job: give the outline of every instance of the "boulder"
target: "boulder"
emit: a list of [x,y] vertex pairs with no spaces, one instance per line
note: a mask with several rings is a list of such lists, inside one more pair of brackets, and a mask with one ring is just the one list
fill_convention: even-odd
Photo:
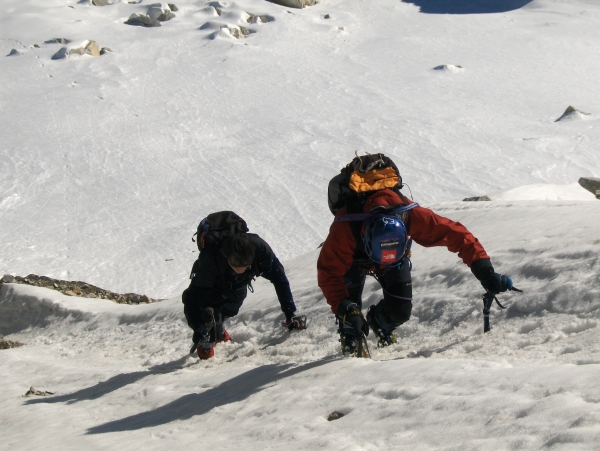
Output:
[[91,3],[95,6],[105,6],[110,5],[109,0],[92,0]]
[[600,178],[590,177],[583,177],[578,180],[578,182],[582,187],[591,192],[598,198],[600,199]]
[[139,26],[150,27],[160,27],[161,25],[159,21],[151,18],[145,15],[133,13],[125,23],[126,24]]
[[463,201],[491,201],[491,200],[488,196],[484,195],[485,196],[481,196],[471,197],[463,199]]
[[307,6],[313,6],[318,3],[317,0],[268,0],[271,2],[283,6],[292,8],[301,9]]
[[65,38],[53,38],[55,39],[51,39],[44,42],[46,44],[60,44],[65,45],[71,42],[71,41]]
[[167,21],[177,16],[170,11],[172,10],[158,6],[153,6],[148,9],[147,16],[154,20],[161,22]]
[[77,55],[88,55],[96,57],[100,56],[100,52],[99,47],[96,41],[88,40],[79,45],[75,45],[68,47],[63,47],[57,52],[53,55],[51,59],[55,60],[62,59],[72,56]]

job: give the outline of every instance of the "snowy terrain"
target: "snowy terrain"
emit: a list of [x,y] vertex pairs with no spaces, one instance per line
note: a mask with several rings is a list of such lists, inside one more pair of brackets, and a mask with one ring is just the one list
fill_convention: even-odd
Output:
[[[3,0],[0,15],[0,55],[0,98],[0,274],[34,274],[87,282],[113,291],[142,293],[165,301],[137,306],[67,296],[41,288],[6,283],[0,293],[0,333],[26,346],[0,351],[0,449],[199,449],[448,450],[531,449],[600,450],[600,202],[576,183],[583,176],[600,177],[600,58],[600,4],[593,0],[390,1],[328,0],[300,11],[264,1],[176,1],[176,17],[153,29],[124,24],[132,14],[145,14],[153,3],[120,1],[98,8],[86,0]],[[399,344],[379,350],[370,336],[371,359],[341,358],[333,317],[316,283],[316,258],[332,219],[326,203],[326,183],[357,151],[385,153],[396,161],[415,201],[466,225],[483,243],[498,272],[511,276],[523,293],[501,294],[506,310],[492,308],[492,332],[482,334],[481,286],[455,255],[442,248],[413,247],[414,310],[412,319],[398,329]],[[183,318],[181,298],[197,250],[190,238],[203,215],[222,209],[236,210],[284,261],[299,312],[308,316],[308,330],[290,333],[278,326],[283,317],[271,285],[259,279],[238,316],[226,324],[234,342],[217,346],[215,358],[204,362],[187,355],[191,334]],[[112,50],[98,57],[79,55],[51,59],[91,39]],[[365,308],[382,298],[379,286],[370,280],[365,290]],[[54,395],[21,397],[31,386]],[[556,121],[570,105],[584,112]],[[489,195],[490,202],[461,202],[464,197]],[[252,32],[242,39],[234,38],[240,26]],[[346,415],[335,421],[326,421],[333,410]],[[46,42],[58,38],[69,39],[67,44]]]

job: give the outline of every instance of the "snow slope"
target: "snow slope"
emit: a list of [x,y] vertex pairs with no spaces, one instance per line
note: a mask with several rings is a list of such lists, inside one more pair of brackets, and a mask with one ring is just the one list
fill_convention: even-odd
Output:
[[[0,333],[26,346],[0,351],[0,449],[216,449],[431,450],[600,449],[600,230],[600,202],[574,183],[582,176],[600,176],[598,112],[599,87],[600,7],[595,1],[509,0],[451,2],[442,0],[327,1],[299,11],[260,1],[212,2],[189,0],[177,2],[176,17],[154,29],[123,24],[132,13],[145,13],[150,3],[117,2],[104,8],[68,0],[5,0],[0,15],[0,48],[7,57],[0,57],[0,260],[3,273],[40,275],[85,281],[114,291],[142,293],[167,299],[157,304],[134,306],[66,296],[41,288],[6,283],[0,293]],[[316,282],[316,258],[332,218],[325,199],[327,181],[353,157],[354,150],[386,153],[398,163],[416,201],[466,225],[482,241],[498,272],[511,276],[523,293],[505,293],[498,298],[508,309],[492,308],[492,332],[482,334],[481,287],[457,257],[444,249],[413,247],[414,306],[412,319],[398,329],[397,345],[379,350],[370,336],[371,360],[341,358],[333,318]],[[203,215],[227,208],[240,213],[284,261],[298,308],[310,320],[307,331],[290,333],[279,326],[282,316],[271,284],[260,279],[237,316],[226,325],[234,341],[217,347],[215,358],[204,362],[187,355],[191,334],[184,321],[180,295],[197,252],[190,238]],[[51,60],[61,46],[44,41],[64,37],[76,43],[91,39],[113,51],[97,58],[82,56]],[[590,114],[577,120],[554,122],[570,104]],[[364,297],[365,308],[382,298],[378,285],[369,280]],[[30,386],[55,393],[46,397],[21,397]],[[232,37],[230,30],[239,25],[254,31],[241,41]],[[491,202],[460,202],[462,198],[487,194]],[[248,14],[269,16],[268,23],[247,23]],[[333,410],[346,416],[328,423]]]
[[[510,274],[524,292],[499,296],[508,310],[493,309],[491,333],[482,334],[481,287],[455,255],[444,250],[414,247],[415,302],[412,319],[397,330],[401,340],[393,347],[378,349],[370,336],[371,361],[341,357],[332,316],[315,282],[316,250],[285,263],[299,309],[310,321],[307,331],[290,333],[278,326],[283,317],[271,286],[264,280],[258,281],[239,314],[227,324],[234,341],[217,347],[215,358],[205,362],[186,355],[190,334],[183,317],[180,296],[146,306],[120,305],[93,299],[72,298],[41,288],[10,284],[3,288],[0,309],[0,329],[28,346],[2,352],[2,406],[5,442],[18,449],[139,449],[141,443],[152,449],[180,449],[214,447],[221,449],[287,449],[294,442],[304,449],[597,449],[600,437],[600,340],[600,298],[598,209],[590,210],[590,202],[495,202],[438,204],[436,211],[467,224],[493,252],[497,270]],[[32,399],[19,398],[29,385],[56,393],[51,397]],[[368,283],[364,296],[366,306],[379,300],[382,294],[378,284]],[[34,421],[37,428],[33,437],[17,425]],[[59,427],[69,443],[48,441]],[[333,410],[347,415],[333,423],[325,420]]]

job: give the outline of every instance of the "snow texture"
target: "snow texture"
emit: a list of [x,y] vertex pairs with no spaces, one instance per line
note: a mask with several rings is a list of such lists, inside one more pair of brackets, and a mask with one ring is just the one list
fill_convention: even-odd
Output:
[[[162,4],[116,1],[101,7],[73,0],[4,0],[0,18],[0,124],[0,268],[3,274],[34,274],[86,282],[117,292],[135,292],[166,301],[147,305],[122,305],[103,300],[71,297],[44,288],[6,283],[0,291],[0,334],[25,346],[0,351],[0,450],[150,449],[285,450],[435,450],[600,450],[600,201],[575,182],[582,176],[600,177],[599,83],[600,55],[600,4],[590,0],[390,1],[326,0],[314,6],[293,10],[265,1],[179,1],[176,16],[155,28],[127,26],[127,19]],[[457,256],[442,248],[413,247],[414,316],[397,330],[398,344],[379,350],[371,333],[368,341],[373,359],[342,358],[333,317],[316,282],[316,259],[332,220],[326,201],[327,182],[352,158],[355,152],[383,152],[397,163],[408,186],[404,191],[423,205],[468,227],[486,248],[498,273],[509,275],[523,292],[499,295],[507,310],[492,306],[490,333],[483,334],[481,286]],[[283,318],[271,283],[259,278],[238,315],[225,323],[233,341],[216,346],[215,357],[205,362],[188,355],[192,335],[183,316],[181,297],[198,250],[190,238],[202,216],[225,208],[241,214],[254,232],[266,239],[284,263],[299,312],[308,316],[308,330],[291,333],[279,326]],[[113,52],[52,60],[62,46],[89,41]],[[368,279],[363,298],[365,309],[383,297],[378,283]],[[586,115],[556,121],[571,104]],[[489,202],[460,202],[462,198],[489,195]],[[344,416],[327,422],[334,410]]]

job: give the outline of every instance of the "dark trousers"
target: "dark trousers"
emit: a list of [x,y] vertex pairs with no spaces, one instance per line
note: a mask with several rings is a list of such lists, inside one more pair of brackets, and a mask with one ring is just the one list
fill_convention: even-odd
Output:
[[[375,271],[375,275],[383,290],[384,297],[380,302],[373,306],[377,320],[383,328],[391,330],[409,320],[412,309],[412,282],[409,263],[405,262],[401,267],[378,269]],[[346,274],[344,278],[349,294],[349,298],[354,302],[362,309],[362,295],[366,278],[364,271],[360,266],[353,266]]]

